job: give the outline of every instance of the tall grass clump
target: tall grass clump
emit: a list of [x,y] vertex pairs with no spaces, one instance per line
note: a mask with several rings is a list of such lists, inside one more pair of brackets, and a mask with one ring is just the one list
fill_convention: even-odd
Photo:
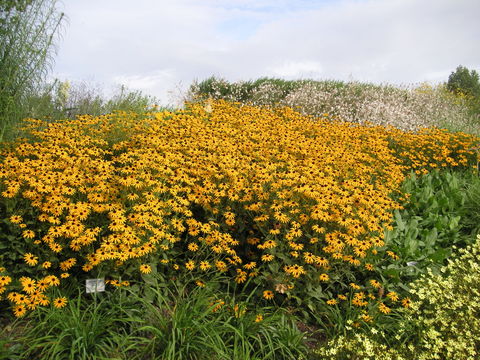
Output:
[[325,115],[345,121],[363,124],[370,122],[377,125],[392,126],[405,130],[418,130],[419,128],[435,126],[457,131],[478,132],[480,121],[477,114],[471,113],[468,100],[464,97],[455,95],[449,92],[444,85],[432,86],[425,84],[416,87],[408,86],[377,85],[359,82],[319,81],[307,80],[291,81],[264,78],[253,81],[231,83],[225,80],[212,77],[201,82],[196,82],[191,85],[187,98],[191,100],[213,98],[265,106],[289,106],[304,114],[320,117]]
[[139,296],[139,292],[131,292],[131,296],[137,300],[140,308],[144,309],[141,314],[142,319],[135,331],[139,338],[141,358],[156,359],[255,359],[283,359],[302,358],[306,353],[306,348],[303,342],[304,335],[297,329],[291,317],[280,310],[269,307],[255,306],[250,300],[248,294],[229,294],[219,290],[218,285],[221,278],[217,278],[214,282],[204,283],[199,286],[195,283],[179,285],[175,283],[162,281],[149,289],[151,297]]
[[119,291],[97,299],[88,299],[86,295],[79,294],[62,307],[54,305],[40,309],[32,315],[19,336],[13,339],[11,355],[13,360],[16,355],[18,359],[42,359],[49,360],[62,359],[81,360],[98,359],[123,359],[128,358],[130,354],[137,351],[137,339],[132,333],[135,321],[125,314],[126,309],[133,310],[131,302],[123,304],[121,299],[117,298]]
[[27,114],[26,109],[27,99],[30,94],[35,93],[43,83],[52,62],[52,56],[64,15],[57,10],[57,0],[36,0],[30,1],[22,0],[13,2],[9,1],[0,3],[0,141],[13,135],[16,123]]

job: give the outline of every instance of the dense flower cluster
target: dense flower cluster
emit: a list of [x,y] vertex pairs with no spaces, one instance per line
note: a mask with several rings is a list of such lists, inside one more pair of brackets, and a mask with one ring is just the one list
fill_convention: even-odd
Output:
[[[400,207],[390,196],[399,186],[409,169],[436,166],[470,166],[474,158],[473,146],[477,138],[434,131],[412,134],[377,126],[363,126],[323,119],[314,121],[288,108],[270,110],[219,101],[193,104],[183,111],[150,113],[144,116],[121,112],[98,117],[82,116],[75,120],[51,123],[30,119],[28,128],[31,138],[20,140],[1,154],[0,193],[7,212],[12,252],[20,251],[23,264],[0,257],[11,276],[0,277],[0,295],[12,301],[16,316],[50,302],[59,307],[65,306],[66,298],[49,299],[48,288],[84,276],[129,274],[133,277],[155,271],[171,274],[181,271],[193,273],[199,282],[210,272],[222,272],[240,285],[250,279],[262,285],[259,296],[270,299],[304,289],[308,283],[328,305],[346,301],[363,310],[364,319],[371,319],[366,310],[388,314],[393,307],[403,303],[395,293],[381,295],[384,285],[375,272],[376,263],[395,260],[396,255],[384,247],[383,230],[392,226],[391,211]],[[419,147],[431,149],[425,158],[416,153]],[[108,279],[109,283],[121,285],[120,280]],[[403,142],[401,154],[395,149]]]

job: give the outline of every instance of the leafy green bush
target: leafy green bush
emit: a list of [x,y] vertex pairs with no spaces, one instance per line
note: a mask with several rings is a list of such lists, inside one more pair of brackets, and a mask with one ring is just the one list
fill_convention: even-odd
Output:
[[48,359],[52,360],[61,359],[81,360],[94,359],[125,359],[132,350],[136,350],[137,340],[131,333],[130,318],[124,314],[126,310],[132,311],[137,304],[130,302],[120,290],[113,293],[99,294],[98,298],[79,294],[63,308],[58,308],[52,305],[37,312],[23,321],[18,321],[12,324],[12,328],[8,333],[0,334],[0,343],[4,342],[4,347],[0,349],[0,359]]
[[458,94],[460,93],[474,97],[480,97],[480,80],[478,72],[474,70],[470,70],[463,66],[458,66],[455,71],[451,73],[448,79],[447,86],[449,90]]
[[383,276],[396,279],[405,284],[415,279],[429,267],[437,269],[442,266],[450,255],[453,245],[464,247],[475,240],[475,236],[480,230],[480,177],[474,172],[443,169],[419,176],[412,172],[411,176],[402,184],[402,191],[403,209],[394,211],[395,222],[392,230],[385,232],[385,245],[400,257],[395,265],[391,264],[383,268]]
[[166,282],[159,275],[147,275],[146,287],[119,288],[114,291],[89,295],[77,294],[62,310],[53,306],[43,309],[22,322],[17,321],[8,329],[0,331],[0,359],[127,359],[230,359],[234,360],[255,359],[300,359],[306,357],[306,347],[303,341],[305,336],[296,327],[290,316],[280,310],[253,304],[245,294],[232,295],[219,291],[222,279],[199,285],[192,281],[182,284],[186,279]]

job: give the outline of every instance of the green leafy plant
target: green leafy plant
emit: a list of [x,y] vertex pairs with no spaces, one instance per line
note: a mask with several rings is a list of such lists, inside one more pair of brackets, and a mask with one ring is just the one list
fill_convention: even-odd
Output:
[[480,179],[476,173],[471,171],[454,171],[446,169],[432,171],[427,174],[419,176],[414,173],[403,183],[402,190],[404,197],[404,210],[395,210],[394,214],[395,222],[392,230],[385,232],[385,245],[399,256],[397,263],[384,266],[382,273],[385,278],[395,279],[405,284],[415,279],[429,267],[433,266],[437,269],[442,266],[450,255],[454,245],[464,247],[474,241],[476,233],[480,230],[479,226],[480,206],[478,202],[478,195],[480,191]]

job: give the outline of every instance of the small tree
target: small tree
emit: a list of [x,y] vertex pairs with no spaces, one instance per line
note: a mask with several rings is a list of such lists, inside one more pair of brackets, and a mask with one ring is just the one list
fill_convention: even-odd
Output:
[[447,86],[448,90],[457,94],[463,94],[474,97],[480,97],[480,81],[479,74],[474,70],[470,70],[463,66],[458,66],[455,71],[451,73],[448,79]]

